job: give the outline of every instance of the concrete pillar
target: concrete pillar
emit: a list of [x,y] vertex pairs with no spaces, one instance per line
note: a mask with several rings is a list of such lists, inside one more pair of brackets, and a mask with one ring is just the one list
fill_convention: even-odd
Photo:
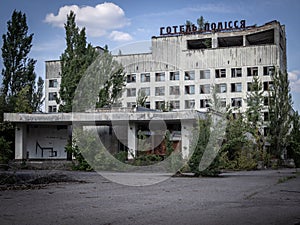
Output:
[[218,48],[218,35],[216,34],[215,33],[212,37],[212,48]]
[[137,133],[136,128],[136,124],[133,122],[129,122],[128,131],[128,141],[127,145],[128,149],[128,159],[133,159],[136,155],[136,148],[137,144],[136,142],[137,138],[136,135]]
[[192,139],[192,134],[194,122],[195,121],[183,120],[181,122],[181,144],[182,158],[187,160],[190,152],[190,147]]
[[26,143],[27,129],[27,125],[25,124],[17,124],[15,130],[15,159],[19,159],[20,160],[25,159],[27,158]]

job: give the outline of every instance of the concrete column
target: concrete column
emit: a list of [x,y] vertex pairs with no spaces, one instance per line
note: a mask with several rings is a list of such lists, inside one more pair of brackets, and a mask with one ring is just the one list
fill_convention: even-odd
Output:
[[181,144],[182,158],[187,160],[190,152],[190,148],[191,142],[193,137],[192,136],[193,127],[194,123],[193,121],[186,120],[182,120],[181,123]]
[[133,159],[136,155],[136,145],[137,147],[136,140],[137,140],[136,133],[137,133],[136,130],[136,126],[134,122],[129,122],[128,131],[128,141],[127,145],[128,149],[128,159]]
[[27,125],[25,124],[16,124],[15,133],[15,159],[19,159],[20,160],[25,159],[27,158],[26,143],[27,129]]

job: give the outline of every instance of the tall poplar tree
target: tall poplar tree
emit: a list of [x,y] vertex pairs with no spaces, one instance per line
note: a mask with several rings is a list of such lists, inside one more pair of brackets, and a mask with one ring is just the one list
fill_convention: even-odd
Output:
[[94,60],[96,58],[97,54],[96,50],[93,48],[91,44],[87,44],[86,37],[85,28],[80,30],[75,21],[76,16],[73,11],[69,11],[71,12],[67,15],[67,21],[64,26],[66,34],[66,48],[64,52],[60,57],[61,61],[61,77],[62,77],[60,89],[60,106],[59,111],[64,112],[72,112],[72,101],[73,101],[76,89],[84,73]]
[[28,34],[28,28],[26,20],[26,15],[21,12],[15,10],[12,15],[12,19],[7,22],[7,33],[2,36],[3,42],[2,51],[2,55],[4,67],[2,71],[2,91],[3,97],[5,101],[5,112],[16,112],[15,105],[19,94],[25,87],[27,92],[26,98],[29,103],[30,111],[34,111],[33,104],[33,98],[35,91],[35,83],[36,75],[34,71],[35,67],[36,60],[28,57],[31,49],[32,45],[33,34]]

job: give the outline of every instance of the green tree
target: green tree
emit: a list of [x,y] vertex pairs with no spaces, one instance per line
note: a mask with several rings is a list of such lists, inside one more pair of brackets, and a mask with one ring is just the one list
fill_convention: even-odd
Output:
[[292,128],[291,132],[289,136],[288,145],[288,157],[290,157],[294,159],[296,167],[299,168],[300,166],[300,117],[298,111],[292,116]]
[[269,129],[270,133],[269,135],[271,147],[271,153],[280,160],[282,156],[287,147],[288,143],[288,136],[291,125],[292,98],[291,97],[288,76],[287,72],[276,71],[272,78],[273,83],[273,87],[270,88],[269,93],[270,102],[269,107],[270,122]]
[[[28,34],[28,28],[26,20],[26,15],[21,12],[15,10],[12,15],[11,20],[7,22],[7,33],[2,36],[3,42],[2,51],[2,55],[4,67],[2,71],[3,78],[2,81],[2,90],[3,96],[5,100],[5,112],[14,112],[15,105],[17,97],[19,93],[23,88],[27,87],[27,99],[32,107],[33,98],[35,90],[35,82],[36,76],[34,71],[35,67],[36,60],[32,59],[28,57],[32,46],[32,42],[33,34]],[[34,108],[31,109],[34,111]]]
[[200,31],[204,30],[206,21],[205,21],[203,16],[200,16],[197,20],[198,27]]
[[145,102],[146,103],[148,97],[145,92],[146,91],[144,91],[140,89],[138,92],[138,95],[136,101],[136,105],[139,106],[144,107],[146,106]]
[[60,106],[59,111],[64,112],[72,112],[72,101],[73,101],[76,89],[82,77],[86,70],[91,64],[97,56],[97,52],[92,46],[91,44],[87,44],[85,30],[84,28],[80,30],[77,26],[75,20],[75,14],[71,10],[67,17],[67,21],[64,26],[66,34],[66,48],[64,52],[60,57],[61,63],[61,78],[62,76],[60,91]]

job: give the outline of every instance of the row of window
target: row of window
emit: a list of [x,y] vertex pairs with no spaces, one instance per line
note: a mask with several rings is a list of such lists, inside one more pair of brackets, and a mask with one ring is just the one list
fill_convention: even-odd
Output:
[[[230,92],[233,93],[238,92],[242,92],[242,83],[231,83],[230,86]],[[204,85],[200,85],[199,94],[209,94],[211,91],[211,85],[209,84],[202,84]],[[169,89],[169,95],[181,95],[180,86],[170,86]],[[226,93],[227,91],[227,85],[226,83],[222,83],[220,84],[216,84],[216,92],[219,93]],[[184,88],[184,94],[195,94],[195,85],[185,85]],[[165,86],[161,86],[159,87],[155,87],[155,96],[164,96],[165,94],[165,90],[166,90]],[[128,88],[127,91],[127,97],[136,97],[136,88]],[[272,86],[272,81],[265,81],[267,82],[263,82],[263,90],[266,91],[270,90]],[[140,91],[145,93],[146,97],[151,95],[150,91],[150,87],[144,87],[140,89]],[[247,91],[252,91],[253,87],[252,82],[248,82],[247,85]]]
[[[242,72],[242,68],[232,68],[231,71],[231,76],[232,78],[237,77],[241,77],[243,76]],[[216,69],[215,72],[215,78],[226,78],[227,76],[226,71],[228,70],[224,69]],[[185,71],[184,74],[184,80],[195,80],[195,71],[193,70],[191,71]],[[171,71],[173,72],[168,72],[169,74],[169,80],[171,81],[176,80],[180,80],[180,72],[178,71]],[[258,74],[258,67],[248,67],[247,70],[247,75],[248,77],[253,76],[257,76]],[[155,74],[155,81],[159,82],[160,81],[166,81],[166,72],[158,72],[156,73]],[[273,75],[274,71],[274,67],[272,66],[265,66],[267,67],[263,67],[263,75],[266,76]],[[150,82],[151,78],[150,73],[141,73],[140,76],[140,82]],[[209,70],[200,70],[200,79],[210,79],[211,75]],[[127,83],[135,83],[137,79],[137,74],[128,74],[127,77]]]
[[[180,109],[180,100],[172,100],[168,102],[162,101],[155,101],[155,109],[159,110],[167,107],[173,109]],[[243,102],[241,98],[231,98],[231,107],[238,107],[236,108],[242,107]],[[195,100],[193,99],[191,100],[185,100],[184,103],[184,109],[194,109],[195,107]],[[200,99],[200,108],[208,108],[210,105],[210,101],[207,99]],[[225,108],[227,105],[226,99],[221,97],[220,102],[220,106]],[[128,102],[126,107],[135,107],[137,103],[133,102]],[[269,100],[266,96],[264,100],[264,105],[267,106],[269,102]],[[146,108],[150,108],[150,102],[146,102],[145,106]],[[268,112],[264,112],[265,118],[269,118],[269,116]]]

